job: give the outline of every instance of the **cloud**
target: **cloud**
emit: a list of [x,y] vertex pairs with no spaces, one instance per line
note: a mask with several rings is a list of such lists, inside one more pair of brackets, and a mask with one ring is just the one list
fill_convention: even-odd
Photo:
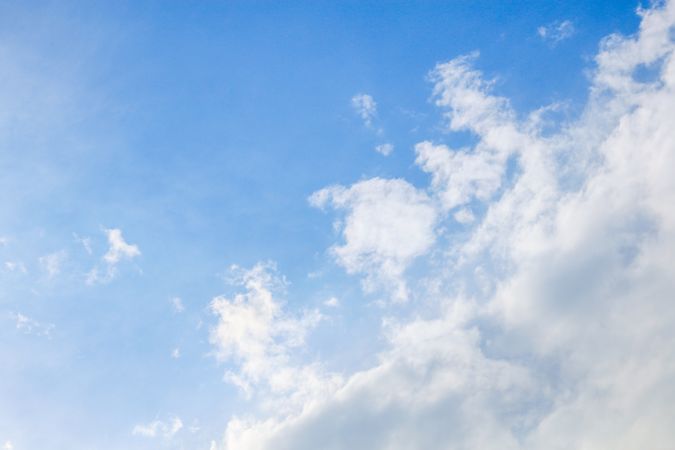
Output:
[[388,156],[392,153],[394,149],[393,145],[389,143],[384,143],[386,144],[381,144],[376,146],[375,149],[376,152],[381,154],[384,156]]
[[14,261],[6,261],[5,260],[4,265],[6,269],[7,270],[11,272],[19,272],[24,274],[28,272],[25,266],[22,262]]
[[[672,381],[675,376],[675,308],[672,295],[675,290],[675,183],[672,173],[675,162],[675,63],[672,30],[675,25],[675,2],[643,12],[639,33],[631,37],[612,36],[603,42],[592,77],[589,100],[578,121],[560,124],[553,135],[543,136],[527,119],[519,120],[506,99],[491,94],[491,83],[470,65],[476,56],[461,57],[439,66],[431,74],[437,105],[443,110],[450,130],[472,132],[477,144],[457,151],[425,140],[416,147],[418,165],[432,178],[426,192],[402,180],[367,179],[349,187],[335,186],[316,192],[310,199],[312,205],[345,211],[344,244],[333,247],[333,254],[349,272],[383,277],[396,286],[410,278],[403,269],[413,260],[439,250],[428,262],[437,269],[423,276],[434,278],[416,294],[425,304],[410,315],[382,321],[387,346],[370,369],[352,372],[318,394],[307,393],[294,408],[264,411],[261,417],[231,418],[223,440],[224,449],[265,450],[332,448],[443,449],[604,449],[665,448],[675,440]],[[637,66],[657,64],[658,77],[651,82],[639,82],[632,77]],[[449,225],[447,239],[436,239],[433,226],[457,220],[465,224],[458,232]],[[275,340],[264,338],[261,354],[274,354]],[[281,345],[284,360],[291,359],[293,346]],[[485,211],[467,221],[469,206]],[[292,397],[301,384],[286,390]],[[511,179],[504,173],[513,164]],[[394,277],[386,278],[392,264]]]
[[108,242],[109,248],[102,258],[105,265],[104,273],[100,274],[102,269],[98,266],[94,267],[87,275],[86,284],[105,283],[109,282],[117,276],[117,266],[121,261],[128,260],[132,260],[142,254],[136,245],[128,244],[124,239],[120,229],[104,229]]
[[122,231],[119,229],[105,229],[109,245],[109,249],[103,258],[109,265],[115,265],[120,261],[126,259],[132,259],[135,257],[140,256],[140,251],[136,245],[127,244],[122,235]]
[[180,313],[184,312],[185,309],[181,298],[179,297],[174,297],[170,300],[171,302],[174,313]]
[[367,127],[371,127],[373,118],[377,115],[377,106],[375,101],[371,95],[361,93],[363,94],[358,94],[352,97],[351,102],[352,107],[361,118],[364,122]]
[[457,211],[453,216],[455,220],[459,223],[464,224],[468,224],[473,222],[476,218],[472,211],[468,208],[464,208]]
[[161,437],[166,439],[170,439],[183,428],[183,421],[178,417],[174,417],[169,422],[165,422],[158,420],[156,420],[147,424],[140,424],[135,426],[132,431],[133,435],[150,438]]
[[571,37],[575,34],[576,30],[574,24],[569,20],[564,20],[560,21],[555,21],[537,28],[537,34],[544,40],[548,42],[552,45],[555,45],[562,41]]
[[93,252],[91,244],[91,238],[87,237],[81,237],[77,234],[73,232],[73,236],[75,240],[76,241],[80,243],[81,243],[87,254],[91,255]]
[[335,308],[340,306],[340,302],[338,298],[334,297],[330,297],[330,298],[325,301],[324,300],[324,305],[331,308]]
[[227,371],[226,380],[241,388],[249,396],[253,388],[262,389],[272,398],[281,394],[289,394],[289,400],[278,406],[288,407],[323,386],[324,382],[321,375],[310,365],[294,364],[291,357],[291,350],[303,346],[306,334],[322,320],[318,310],[306,310],[299,316],[292,316],[285,312],[283,304],[274,297],[283,289],[284,280],[276,274],[275,264],[269,263],[259,263],[249,270],[232,266],[233,277],[231,281],[234,285],[242,287],[246,290],[230,298],[219,296],[212,300],[211,309],[218,319],[217,325],[211,329],[210,340],[215,347],[217,357],[222,361],[236,362],[239,366],[238,371]]
[[14,447],[11,441],[6,441],[3,446],[3,450],[13,450],[14,448]]
[[30,334],[49,338],[55,326],[54,324],[44,324],[20,313],[12,313],[10,315],[11,319],[15,321],[15,326],[17,330],[19,330],[25,334]]
[[57,252],[46,255],[39,257],[38,261],[40,265],[47,274],[48,278],[52,278],[59,274],[61,270],[61,267],[67,256],[66,252],[63,250]]
[[340,227],[345,244],[334,246],[331,250],[339,263],[350,273],[360,273],[365,275],[363,286],[368,293],[382,288],[390,294],[395,301],[405,301],[408,297],[408,289],[402,277],[406,269],[415,259],[428,251],[434,242],[435,238],[434,227],[436,223],[437,213],[426,193],[416,188],[402,179],[389,180],[378,178],[357,182],[350,187],[334,186],[315,192],[309,200],[313,206],[321,208],[331,206],[338,211],[346,211],[346,218]]

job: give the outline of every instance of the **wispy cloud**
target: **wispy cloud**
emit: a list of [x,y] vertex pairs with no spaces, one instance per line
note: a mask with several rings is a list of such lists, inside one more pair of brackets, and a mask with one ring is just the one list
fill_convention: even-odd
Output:
[[173,311],[176,313],[180,313],[184,312],[185,308],[183,304],[182,299],[179,297],[174,297],[170,299],[170,302],[172,306]]
[[377,113],[377,105],[375,101],[371,95],[362,93],[356,95],[352,97],[351,102],[352,106],[357,114],[360,116],[366,126],[370,127],[372,126],[372,122]]
[[147,424],[140,424],[135,426],[132,431],[133,435],[150,438],[161,437],[166,439],[170,439],[180,431],[183,427],[183,422],[179,417],[175,417],[167,422],[156,420]]
[[27,271],[26,266],[22,263],[24,262],[16,261],[5,261],[4,264],[5,269],[10,272],[17,272],[25,274]]
[[331,308],[335,308],[340,306],[340,302],[338,298],[334,297],[330,297],[330,298],[325,301],[324,300],[324,305]]
[[62,264],[67,259],[67,254],[64,250],[60,250],[60,251],[52,253],[39,257],[38,262],[49,278],[53,278],[60,273]]
[[388,156],[393,152],[394,148],[393,144],[389,143],[384,143],[386,144],[381,144],[376,146],[375,149],[376,152],[381,154],[384,156]]
[[20,313],[11,313],[10,317],[14,320],[16,329],[26,334],[47,337],[51,337],[51,334],[55,327],[55,324],[45,324],[40,322]]
[[104,229],[109,245],[107,252],[103,255],[102,259],[105,267],[102,269],[98,266],[94,267],[87,275],[87,284],[104,283],[110,282],[117,274],[117,266],[121,261],[128,260],[132,260],[142,254],[137,245],[127,243],[124,238],[120,229],[112,228],[114,229]]
[[562,41],[571,37],[575,34],[576,30],[573,22],[569,20],[563,20],[561,21],[555,21],[537,28],[537,34],[544,40],[552,45],[555,45]]

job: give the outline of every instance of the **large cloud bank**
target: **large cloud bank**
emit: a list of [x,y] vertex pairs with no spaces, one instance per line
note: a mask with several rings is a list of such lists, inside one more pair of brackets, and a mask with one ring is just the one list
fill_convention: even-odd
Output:
[[[220,320],[211,337],[221,356],[242,364],[239,373],[228,374],[265,405],[260,416],[231,418],[219,447],[230,450],[401,449],[672,449],[675,442],[675,173],[675,2],[644,11],[639,32],[632,37],[610,36],[600,45],[586,109],[575,123],[559,123],[546,107],[524,118],[513,111],[507,99],[493,95],[490,83],[472,66],[477,55],[463,56],[437,66],[431,73],[436,101],[452,131],[470,131],[477,139],[471,148],[455,149],[425,140],[416,146],[416,164],[431,176],[428,188],[422,190],[403,180],[364,180],[352,186],[333,186],[311,196],[313,205],[336,209],[342,217],[342,242],[335,245],[332,255],[350,272],[362,277],[367,290],[379,290],[393,300],[436,304],[435,313],[386,321],[382,331],[389,343],[373,368],[349,374],[329,374],[318,361],[305,366],[291,355],[304,341],[307,328],[320,325],[317,312],[292,316],[275,297],[274,272],[260,265],[244,275],[244,292],[234,299],[216,298],[212,307]],[[422,280],[412,280],[407,270],[414,260],[428,258],[429,271]],[[634,77],[637,69],[651,76]]]

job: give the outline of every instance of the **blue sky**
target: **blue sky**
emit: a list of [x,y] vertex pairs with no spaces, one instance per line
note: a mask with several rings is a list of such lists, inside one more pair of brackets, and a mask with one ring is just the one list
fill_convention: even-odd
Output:
[[[664,406],[673,395],[667,359],[675,353],[672,298],[674,225],[671,210],[674,136],[667,119],[673,100],[674,5],[669,2],[644,5],[623,1],[235,2],[0,2],[0,444],[6,449],[220,449],[315,448],[321,435],[327,448],[519,448],[653,448],[675,438],[662,422],[637,417],[673,417]],[[593,421],[576,433],[564,433],[568,417],[593,416],[621,403],[612,419],[623,435]],[[627,393],[624,384],[641,367],[652,368],[639,391]],[[636,333],[622,334],[629,316]],[[618,348],[600,355],[613,342]]]

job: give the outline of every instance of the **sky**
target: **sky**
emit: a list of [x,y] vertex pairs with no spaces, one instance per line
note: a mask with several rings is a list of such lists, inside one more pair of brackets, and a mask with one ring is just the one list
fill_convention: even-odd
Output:
[[199,1],[0,1],[0,450],[182,450],[637,449],[671,450],[675,442],[675,177],[675,2],[595,1]]

